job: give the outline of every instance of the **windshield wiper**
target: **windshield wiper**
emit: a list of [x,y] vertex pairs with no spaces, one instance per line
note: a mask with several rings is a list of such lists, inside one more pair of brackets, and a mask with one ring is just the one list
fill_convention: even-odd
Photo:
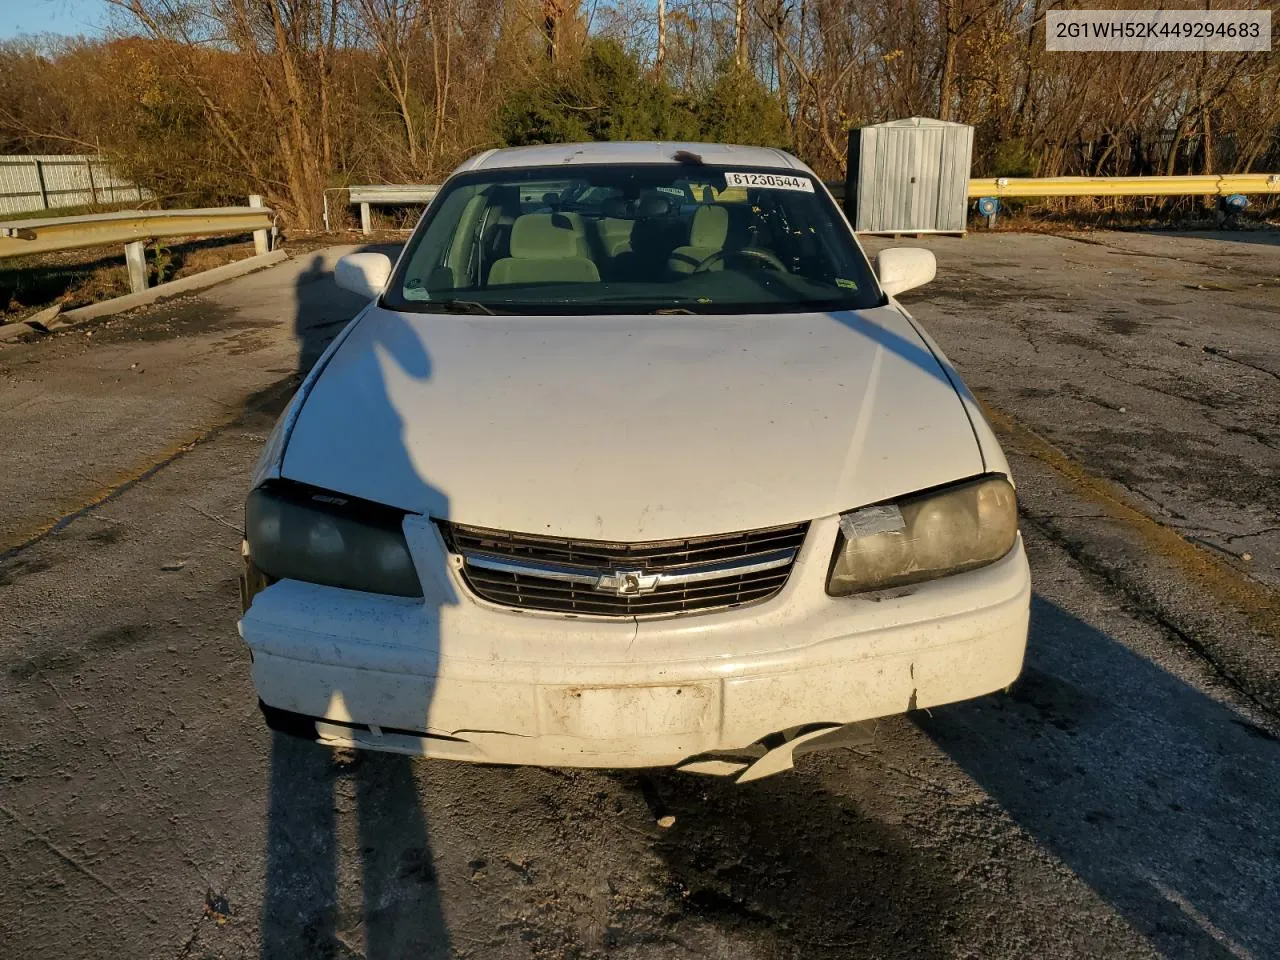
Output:
[[453,299],[437,301],[429,301],[429,305],[445,312],[463,314],[474,314],[496,316],[496,312],[485,304],[477,301]]
[[668,307],[666,308],[660,308],[648,312],[653,315],[689,315],[691,316],[698,315],[696,311],[683,307]]

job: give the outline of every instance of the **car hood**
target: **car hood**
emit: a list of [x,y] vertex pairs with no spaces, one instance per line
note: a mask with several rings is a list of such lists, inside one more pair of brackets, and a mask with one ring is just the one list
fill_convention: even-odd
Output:
[[283,477],[412,511],[485,527],[579,538],[629,541],[677,538],[756,528],[825,516],[983,472],[981,453],[956,389],[909,321],[894,306],[855,312],[772,315],[537,317],[403,314],[374,307],[357,322],[311,389],[288,439],[281,468]]

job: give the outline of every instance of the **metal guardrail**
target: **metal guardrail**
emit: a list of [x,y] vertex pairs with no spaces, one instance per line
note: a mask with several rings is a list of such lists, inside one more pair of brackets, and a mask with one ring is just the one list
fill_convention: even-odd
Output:
[[253,233],[256,254],[268,253],[275,214],[256,197],[250,197],[251,206],[182,210],[129,211],[58,218],[40,218],[0,222],[0,259],[33,254],[123,243],[133,293],[147,288],[144,241],[155,238]]
[[140,240],[208,234],[242,233],[272,229],[274,213],[270,208],[248,206],[187,210],[126,211],[70,217],[29,219],[0,222],[0,258],[102,245],[134,242]]
[[1280,174],[1226,174],[1216,175],[1114,177],[994,178],[970,179],[967,197],[974,199],[989,197],[1028,198],[1062,196],[1221,196],[1280,193]]
[[369,185],[351,186],[347,188],[352,203],[393,204],[427,203],[438,193],[440,186],[434,185]]
[[[1116,177],[994,178],[974,178],[969,180],[967,194],[969,200],[988,197],[1027,198],[1065,196],[1222,196],[1240,195],[1280,194],[1280,174],[1229,174],[1223,175]],[[824,181],[836,199],[844,201],[846,188],[845,181]]]
[[326,231],[331,230],[330,223],[328,201],[328,193],[344,190],[348,193],[348,203],[360,205],[362,232],[367,235],[372,232],[371,206],[376,205],[398,205],[427,204],[435,197],[441,187],[436,184],[427,185],[355,185],[343,188],[330,188],[325,191],[323,201],[324,209],[323,214]]

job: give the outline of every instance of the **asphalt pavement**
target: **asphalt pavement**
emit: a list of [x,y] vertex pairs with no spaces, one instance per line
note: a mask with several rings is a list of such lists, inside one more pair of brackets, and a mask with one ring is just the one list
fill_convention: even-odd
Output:
[[1026,673],[1012,692],[883,721],[871,746],[803,758],[795,772],[745,786],[667,773],[652,780],[676,825],[659,829],[637,774],[470,766],[339,752],[269,734],[257,713],[245,652],[235,633],[241,506],[250,467],[297,377],[357,306],[331,287],[332,250],[124,318],[0,350],[0,441],[7,508],[0,517],[0,955],[20,957],[1010,957],[1272,957],[1280,954],[1280,733],[1277,661],[1277,445],[1280,441],[1280,246],[1217,239],[1093,233],[1084,239],[999,234],[927,241],[940,257],[939,280],[909,302],[990,409],[1016,474],[1036,592]]

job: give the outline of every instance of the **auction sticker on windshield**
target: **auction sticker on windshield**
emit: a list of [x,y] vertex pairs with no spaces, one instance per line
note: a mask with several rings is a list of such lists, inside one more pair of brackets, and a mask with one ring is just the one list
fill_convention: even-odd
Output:
[[742,172],[725,172],[726,187],[749,187],[794,190],[813,193],[814,188],[810,179],[806,177],[772,173]]

